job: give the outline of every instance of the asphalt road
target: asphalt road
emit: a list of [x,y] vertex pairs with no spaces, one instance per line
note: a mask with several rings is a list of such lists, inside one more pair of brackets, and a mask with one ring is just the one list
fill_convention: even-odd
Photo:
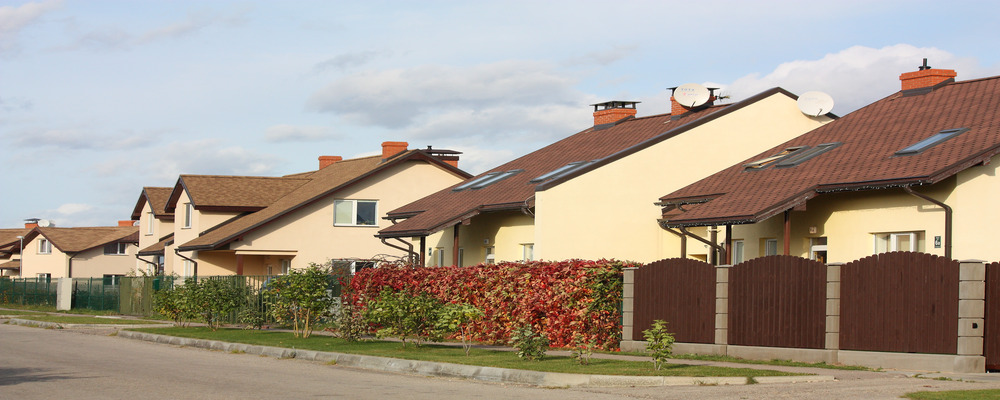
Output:
[[893,373],[841,372],[836,382],[734,386],[694,386],[647,388],[595,388],[549,389],[487,383],[457,379],[431,378],[363,370],[293,359],[284,360],[245,354],[234,354],[129,340],[107,335],[108,330],[89,330],[92,334],[0,324],[0,399],[259,399],[345,398],[358,399],[659,399],[820,399],[843,398],[894,399],[905,393],[922,390],[944,390],[1000,388],[1000,382],[978,383],[916,379]]

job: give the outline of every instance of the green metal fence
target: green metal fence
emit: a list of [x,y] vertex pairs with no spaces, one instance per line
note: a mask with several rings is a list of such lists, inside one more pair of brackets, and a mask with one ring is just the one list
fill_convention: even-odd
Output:
[[56,296],[57,284],[50,279],[42,278],[10,278],[4,277],[0,279],[0,304],[37,305],[44,305],[55,306],[56,302]]
[[119,277],[114,276],[105,278],[72,278],[72,292],[71,309],[87,309],[99,311],[113,311],[117,312],[119,308]]

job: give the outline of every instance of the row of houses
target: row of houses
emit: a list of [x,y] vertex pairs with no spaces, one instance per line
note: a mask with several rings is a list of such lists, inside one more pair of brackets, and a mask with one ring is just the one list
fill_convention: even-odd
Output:
[[[543,148],[475,176],[458,169],[458,151],[431,148],[411,150],[406,142],[384,142],[381,155],[346,160],[335,156],[320,156],[317,170],[279,177],[181,175],[173,187],[144,187],[126,226],[102,228],[27,227],[0,231],[0,267],[9,275],[62,277],[127,273],[129,269],[184,276],[278,274],[331,259],[355,270],[386,260],[404,259],[424,265],[471,265],[501,261],[615,258],[646,262],[675,257],[693,258],[717,264],[733,264],[764,255],[790,254],[828,262],[845,262],[878,252],[901,250],[925,252],[949,257],[1000,259],[991,242],[1000,214],[990,207],[993,192],[1000,191],[994,159],[1000,151],[1000,128],[997,105],[1000,77],[956,82],[956,71],[926,67],[900,75],[901,90],[845,116],[803,114],[797,105],[798,96],[778,87],[732,103],[720,104],[715,97],[688,107],[672,96],[669,113],[636,118],[638,102],[616,101],[594,104],[594,125]],[[125,260],[123,269],[96,271],[90,263],[106,255]],[[78,233],[91,240],[68,239]]]

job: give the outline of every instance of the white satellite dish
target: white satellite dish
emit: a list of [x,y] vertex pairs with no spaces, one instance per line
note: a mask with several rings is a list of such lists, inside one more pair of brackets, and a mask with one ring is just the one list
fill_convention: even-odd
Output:
[[800,95],[797,101],[798,107],[802,113],[811,116],[817,116],[826,114],[830,112],[834,105],[834,101],[831,96],[823,92],[815,91],[810,91]]
[[678,103],[689,108],[701,106],[708,102],[711,94],[708,88],[699,84],[693,83],[689,83],[678,86],[674,89],[673,96]]
[[39,221],[38,219],[37,225],[40,227],[49,227],[53,226],[52,222],[50,220],[44,219],[40,219]]

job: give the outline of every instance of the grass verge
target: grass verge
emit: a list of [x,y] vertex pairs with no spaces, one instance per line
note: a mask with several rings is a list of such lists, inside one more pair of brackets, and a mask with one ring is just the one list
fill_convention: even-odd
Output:
[[752,360],[739,358],[730,356],[716,355],[682,354],[678,355],[673,355],[670,357],[676,359],[699,360],[703,361],[726,362],[763,365],[798,367],[827,368],[828,369],[866,371],[874,371],[876,370],[868,367],[858,366],[834,365],[822,362],[818,363],[809,363],[775,359],[771,360]]
[[478,349],[473,349],[467,357],[461,347],[428,344],[418,347],[411,344],[404,348],[400,342],[369,341],[349,342],[330,336],[314,336],[305,339],[293,337],[292,333],[284,332],[224,329],[214,332],[204,327],[180,328],[171,327],[134,329],[143,332],[190,338],[196,338],[246,344],[366,355],[426,361],[550,372],[605,375],[717,377],[750,377],[803,375],[765,369],[731,368],[677,364],[669,364],[656,371],[651,362],[642,362],[606,359],[592,359],[589,365],[582,365],[571,357],[548,356],[539,361],[526,361],[518,358],[513,352]]
[[990,390],[966,390],[948,391],[928,392],[930,391],[909,393],[904,395],[905,398],[920,400],[996,400],[1000,399],[1000,389],[992,389]]
[[30,311],[14,310],[8,310],[0,309],[0,315],[7,316],[11,316],[34,315],[42,315],[41,312]]
[[18,318],[28,320],[46,322],[65,324],[93,324],[116,325],[134,325],[156,323],[157,321],[127,319],[105,318],[86,316],[69,316],[47,315],[28,315]]
[[[72,314],[89,315],[120,315],[114,311],[105,310],[101,311],[86,309],[63,310],[63,311],[56,310],[55,306],[49,305],[24,305],[3,303],[0,304],[0,308],[5,309],[11,309],[24,311],[28,311],[52,313]],[[1,315],[5,310],[0,310]]]

